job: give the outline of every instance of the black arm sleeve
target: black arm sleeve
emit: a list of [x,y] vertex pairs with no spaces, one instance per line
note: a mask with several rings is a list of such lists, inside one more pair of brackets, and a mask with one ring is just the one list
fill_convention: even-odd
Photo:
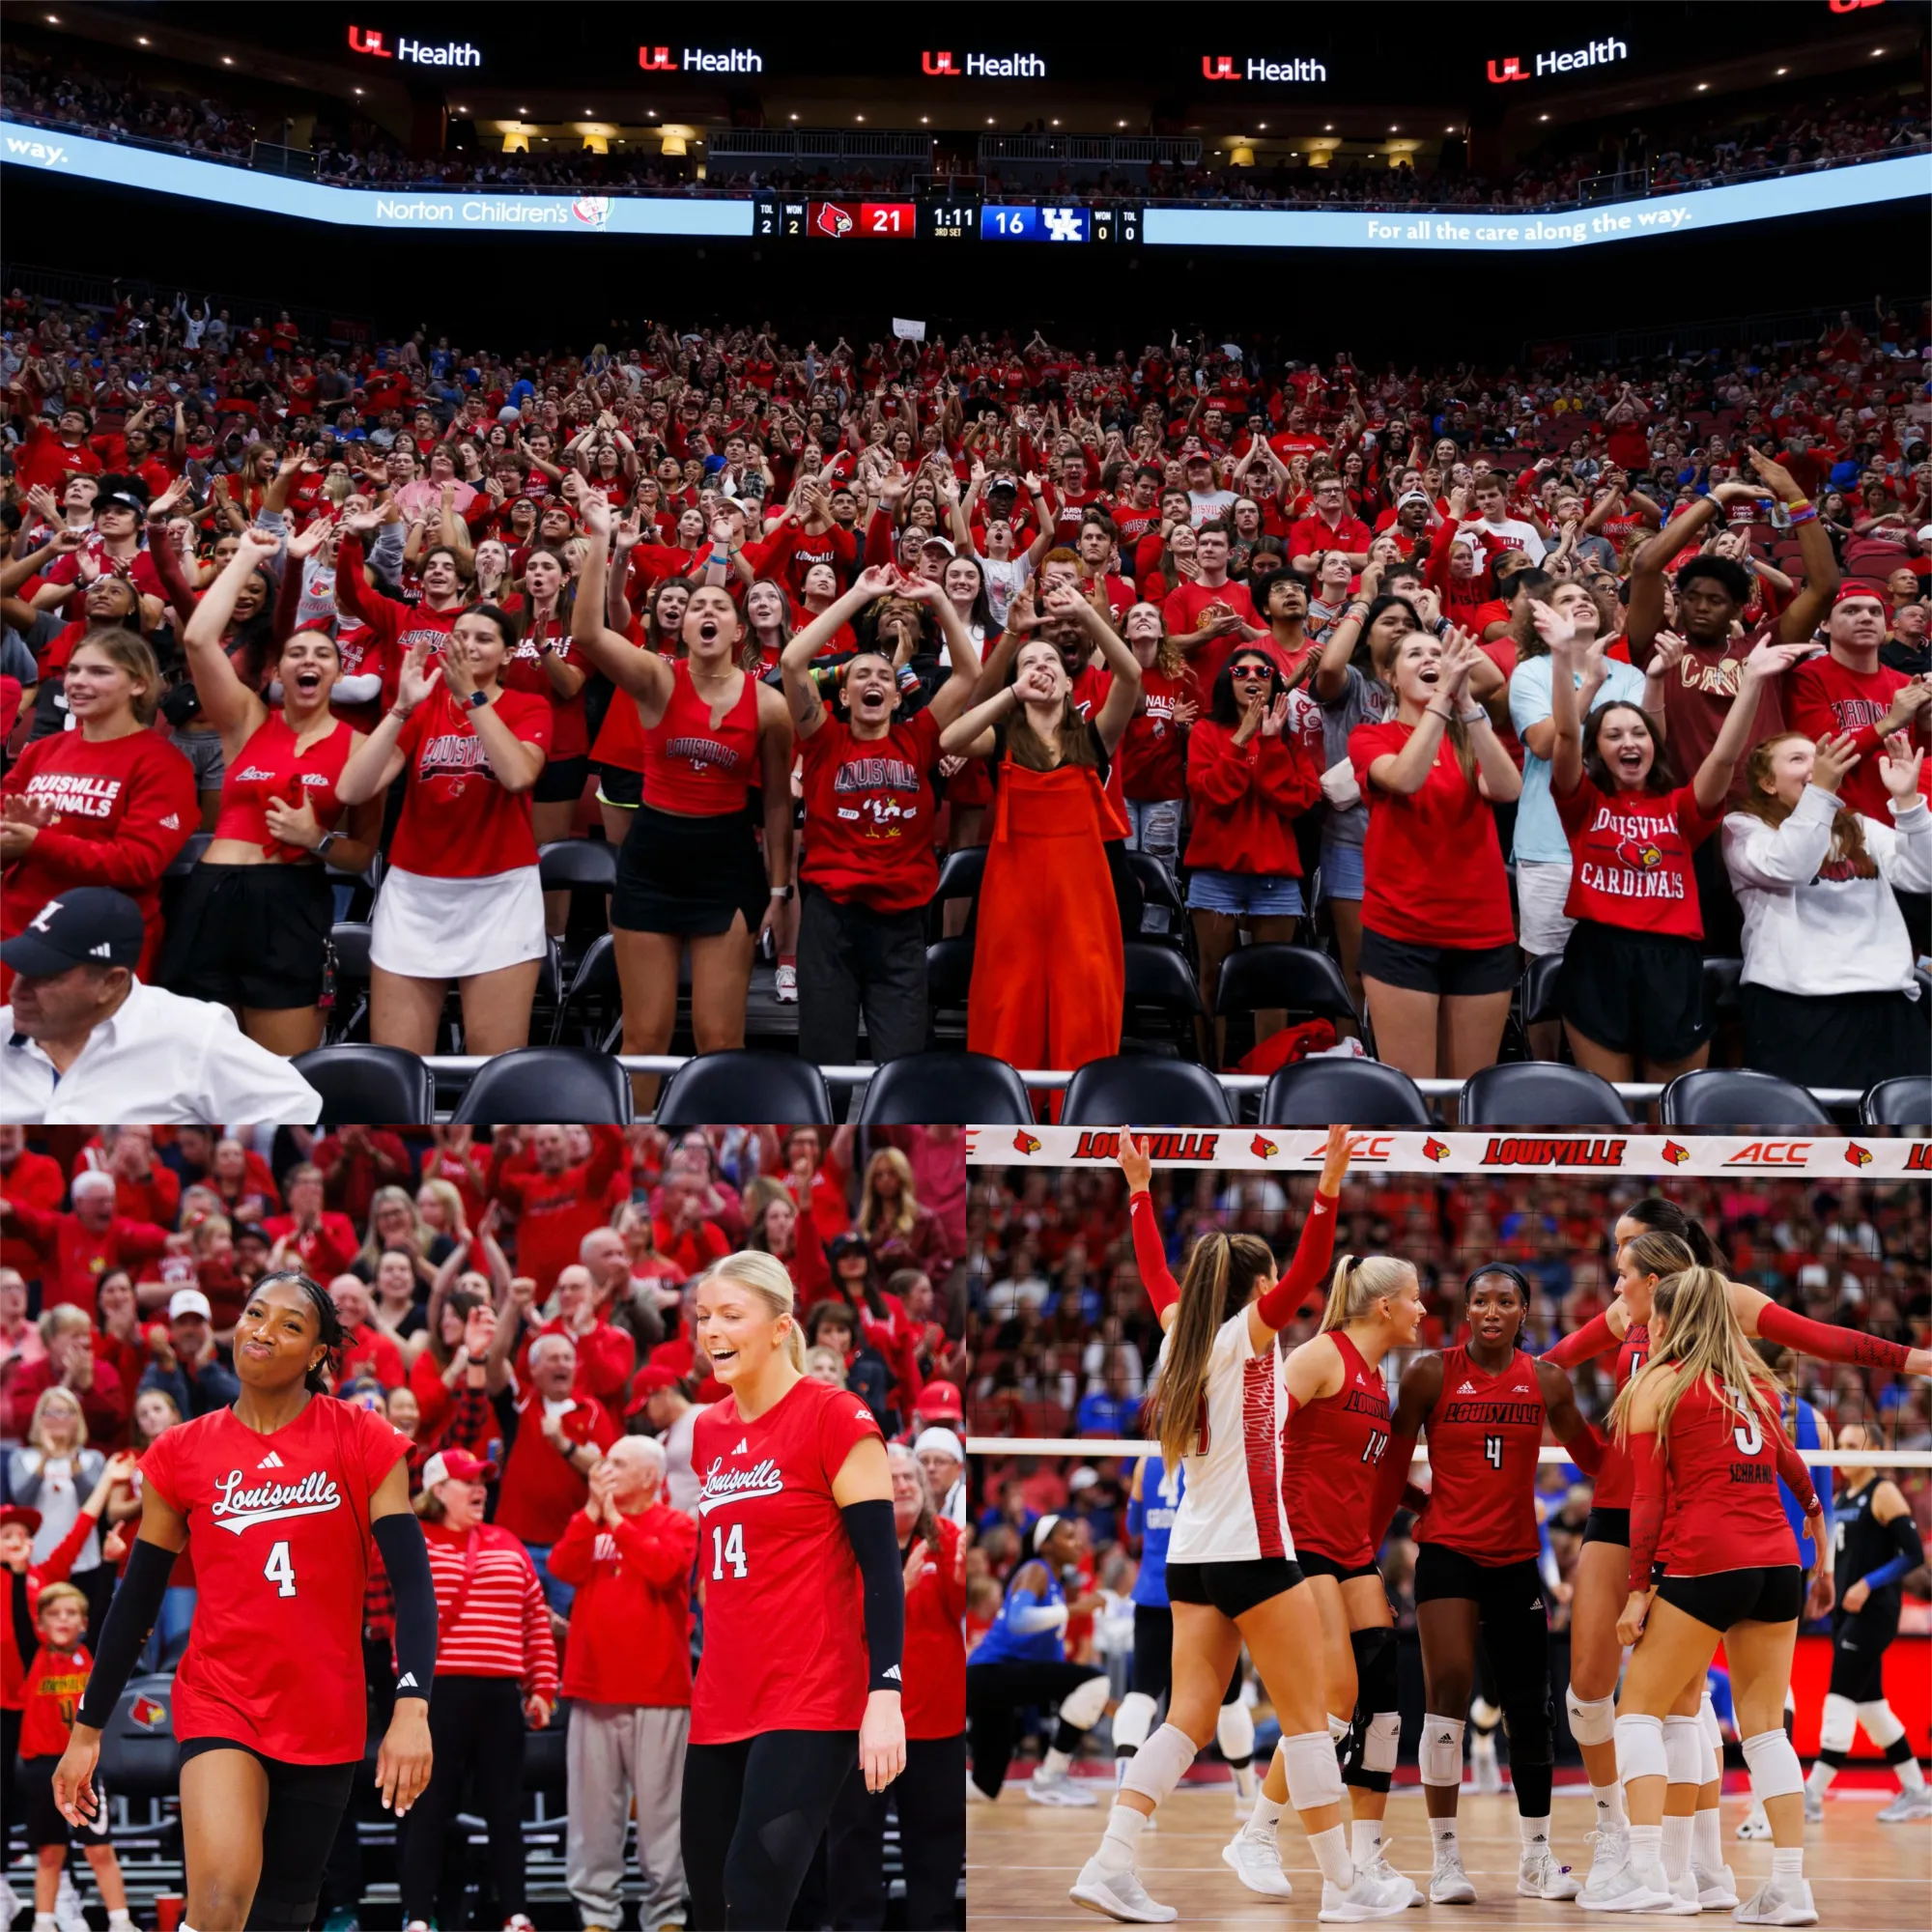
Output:
[[861,1571],[864,1613],[869,1662],[868,1690],[901,1690],[904,1631],[904,1565],[899,1553],[892,1503],[876,1498],[843,1506],[840,1511]]
[[39,1635],[28,1603],[28,1578],[25,1570],[12,1573],[10,1587],[10,1608],[15,1646],[23,1670],[29,1669],[39,1645]]
[[372,1533],[390,1581],[395,1603],[395,1645],[398,1672],[397,1694],[429,1699],[435,1667],[438,1631],[438,1609],[422,1528],[414,1515],[397,1513],[375,1519]]
[[174,1569],[176,1553],[138,1537],[132,1546],[125,1575],[115,1592],[102,1627],[93,1669],[75,1721],[104,1731],[156,1619]]

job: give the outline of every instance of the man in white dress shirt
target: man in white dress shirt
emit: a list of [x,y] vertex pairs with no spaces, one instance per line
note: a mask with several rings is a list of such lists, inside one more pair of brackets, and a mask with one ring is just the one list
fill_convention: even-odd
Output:
[[0,1008],[0,1120],[10,1124],[100,1123],[313,1125],[321,1118],[322,1098],[291,1064],[242,1036],[229,1009],[147,986],[134,976],[144,940],[141,910],[130,897],[108,888],[78,888],[46,902],[17,935],[0,945],[0,961],[14,972],[11,1005]]

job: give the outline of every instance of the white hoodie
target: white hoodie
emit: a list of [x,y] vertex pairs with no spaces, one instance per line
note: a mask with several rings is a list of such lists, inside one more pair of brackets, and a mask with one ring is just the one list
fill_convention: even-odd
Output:
[[1832,843],[1832,824],[1841,803],[1834,795],[1809,784],[1788,817],[1775,829],[1748,812],[1729,813],[1722,828],[1724,857],[1744,918],[1744,981],[1804,998],[1902,990],[1917,998],[1911,943],[1891,888],[1932,892],[1932,815],[1922,795],[1892,810],[1895,826],[1862,818],[1864,843],[1879,871],[1876,877],[1825,876]]

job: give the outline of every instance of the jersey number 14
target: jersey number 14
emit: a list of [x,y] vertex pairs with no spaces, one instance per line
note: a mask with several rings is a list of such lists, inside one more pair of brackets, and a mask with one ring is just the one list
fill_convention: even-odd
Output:
[[748,1573],[742,1523],[733,1523],[727,1532],[722,1525],[713,1526],[714,1564],[712,1580],[724,1580],[727,1563],[732,1577],[743,1579]]

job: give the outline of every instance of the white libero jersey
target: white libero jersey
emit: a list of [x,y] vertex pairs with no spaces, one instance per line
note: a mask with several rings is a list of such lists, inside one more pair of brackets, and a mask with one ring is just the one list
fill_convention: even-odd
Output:
[[1282,1497],[1280,1474],[1286,1406],[1282,1371],[1272,1335],[1259,1353],[1252,1346],[1245,1308],[1216,1330],[1208,1360],[1202,1425],[1183,1462],[1186,1487],[1169,1543],[1168,1563],[1250,1560],[1274,1556],[1293,1558],[1294,1550]]

